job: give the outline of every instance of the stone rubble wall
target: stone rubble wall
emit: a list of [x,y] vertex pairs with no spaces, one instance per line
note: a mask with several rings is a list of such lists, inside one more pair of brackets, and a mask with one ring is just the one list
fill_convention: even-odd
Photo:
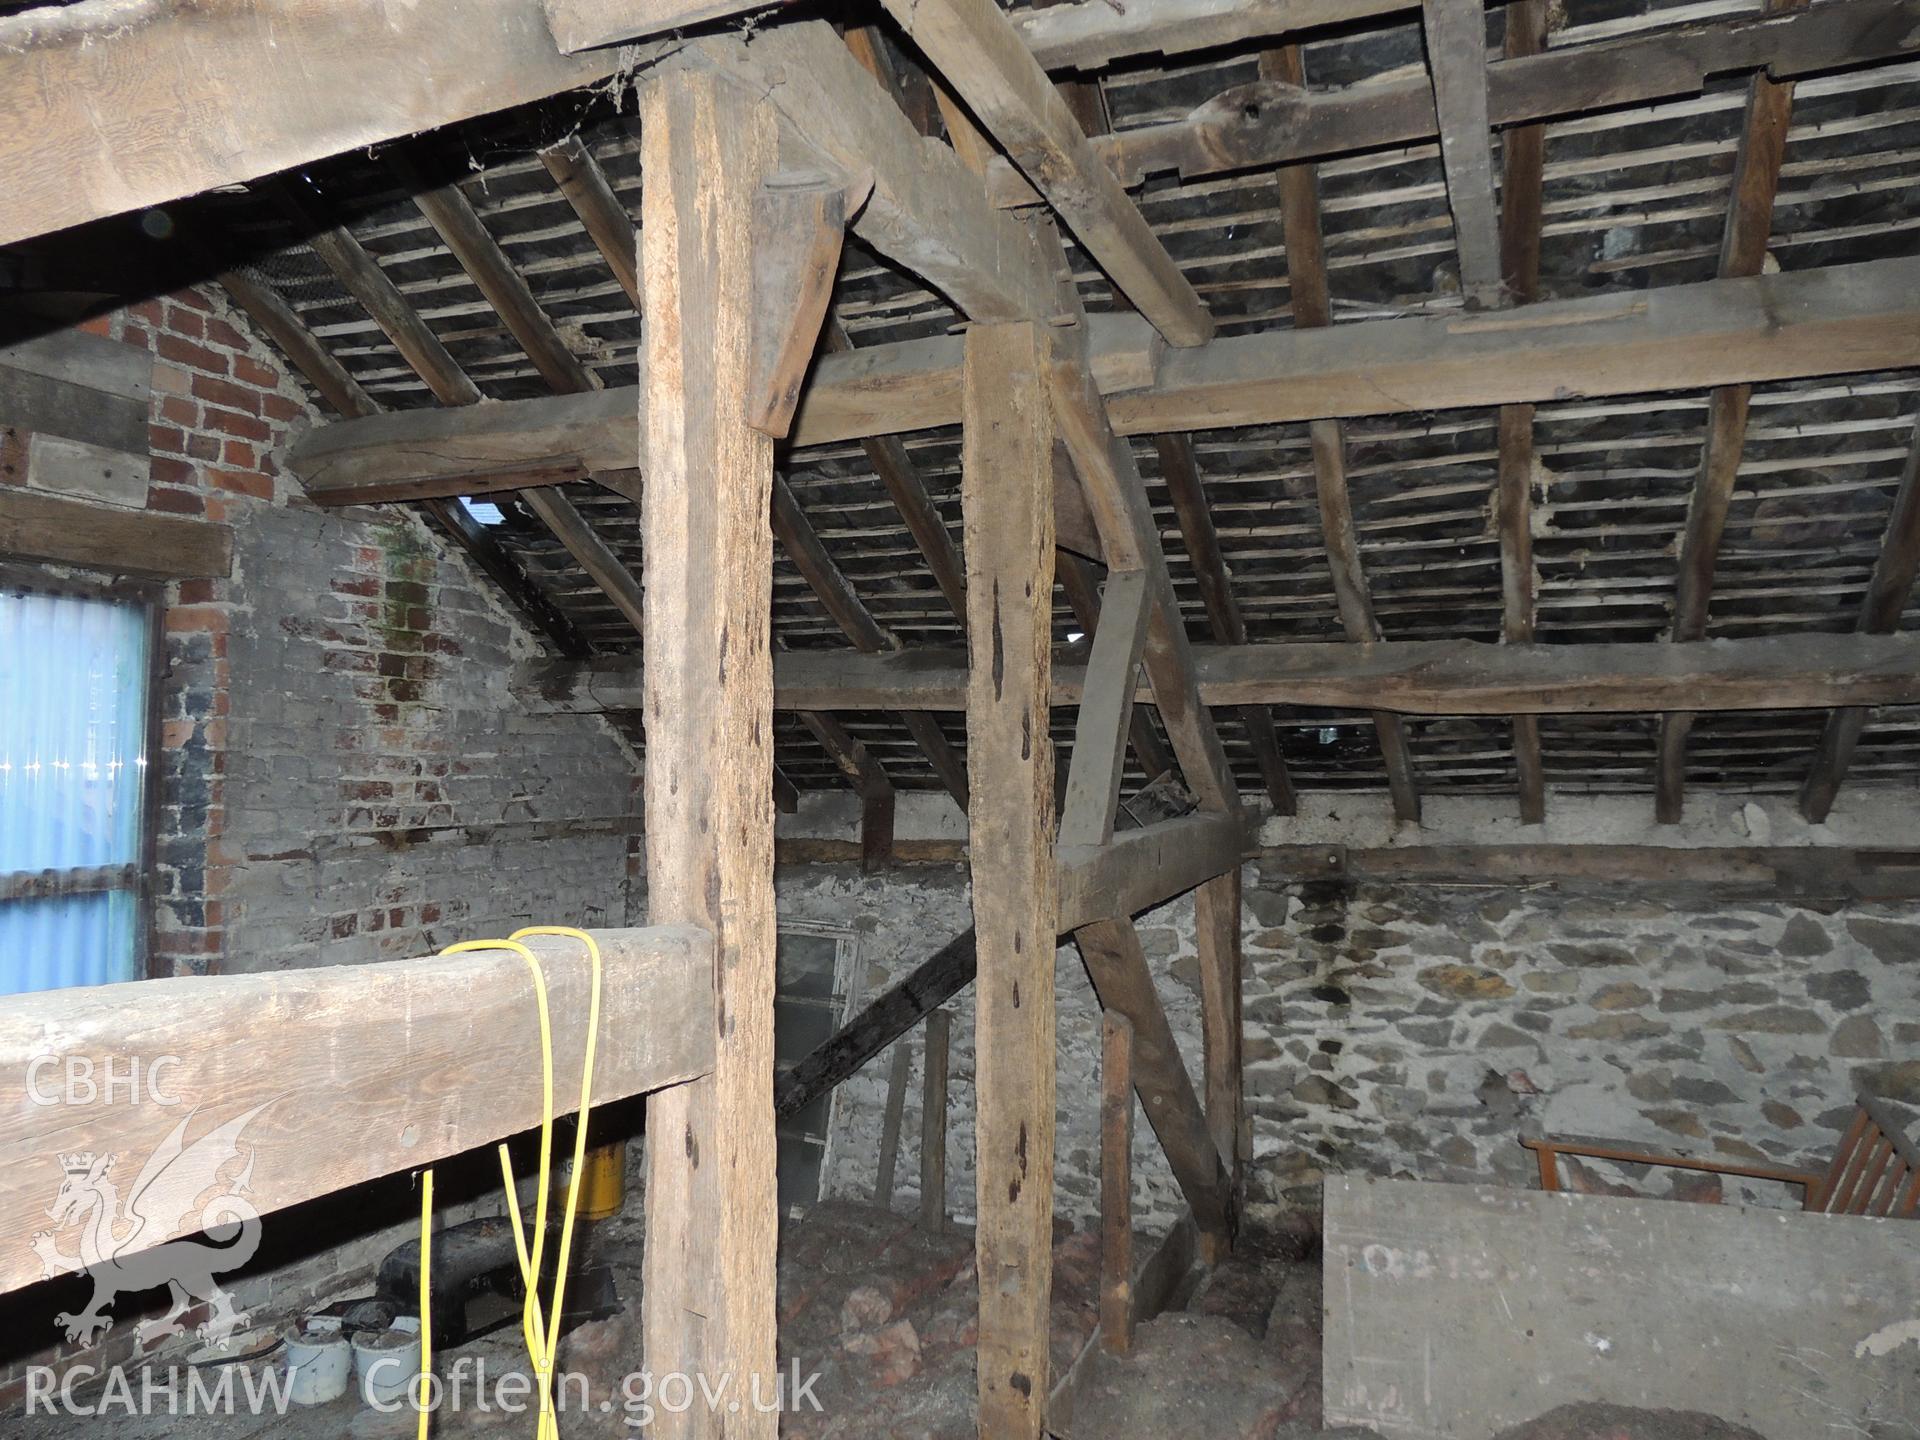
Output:
[[[1776,1166],[1824,1168],[1861,1089],[1920,1106],[1920,906],[1747,900],[1619,887],[1397,887],[1299,883],[1258,861],[1246,869],[1245,940],[1246,1093],[1254,1135],[1253,1201],[1273,1203],[1327,1171],[1532,1186],[1537,1170],[1519,1137],[1538,1131],[1626,1140],[1661,1150]],[[963,871],[926,866],[873,878],[842,867],[813,867],[781,875],[781,917],[848,924],[859,933],[866,994],[876,994],[971,921]],[[1098,1213],[1098,1015],[1076,952],[1059,951],[1057,1212],[1084,1225]],[[1178,901],[1140,919],[1142,938],[1190,1071],[1200,1073],[1199,980],[1191,903]],[[884,1051],[839,1092],[829,1194],[871,1198],[891,1054]],[[973,1215],[971,999],[953,1001],[947,1204],[963,1220]],[[1766,1205],[1798,1205],[1800,1193],[1766,1182],[1697,1180],[1677,1171],[1631,1173],[1593,1163],[1571,1174],[1591,1185]],[[1181,1208],[1177,1190],[1143,1118],[1136,1126],[1136,1211],[1142,1226],[1165,1227]],[[917,1205],[921,1030],[916,1028],[894,1205]]]

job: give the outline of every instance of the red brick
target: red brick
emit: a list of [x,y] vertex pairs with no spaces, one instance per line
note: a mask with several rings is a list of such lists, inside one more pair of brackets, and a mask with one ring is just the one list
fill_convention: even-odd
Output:
[[233,362],[233,374],[239,380],[267,391],[278,390],[280,378],[272,368],[247,355],[237,355]]
[[177,304],[204,313],[211,313],[212,306],[208,299],[200,292],[191,288],[187,288],[172,293],[167,298]]
[[[158,337],[155,347],[157,354],[165,360],[214,375],[225,375],[228,369],[228,358],[213,350],[188,338],[164,333]],[[199,382],[195,381],[196,393]]]
[[149,478],[153,484],[169,484],[189,487],[199,485],[199,469],[188,460],[169,457],[154,457],[150,462]]
[[193,459],[201,461],[213,461],[219,458],[221,450],[221,441],[217,436],[202,432],[198,432],[186,437],[186,454]]
[[176,590],[177,603],[184,605],[210,604],[214,600],[215,582],[208,578],[195,578],[180,581]]
[[148,493],[148,509],[171,514],[194,516],[203,516],[206,508],[204,496],[196,490],[184,489],[168,486],[150,486]]
[[[257,392],[222,379],[201,375],[193,378],[191,385],[191,394],[213,404],[255,415],[259,413],[261,396]],[[210,424],[214,417],[210,412],[207,418]]]
[[251,470],[260,470],[260,457],[257,447],[252,443],[242,440],[227,440],[222,447],[221,461],[228,467]]
[[166,313],[166,328],[173,333],[196,339],[204,338],[206,331],[206,321],[203,315],[175,304],[168,307]]
[[156,327],[164,324],[165,309],[164,302],[157,296],[128,307],[126,314]]
[[160,418],[167,423],[185,429],[191,429],[198,425],[201,409],[192,401],[182,396],[162,396],[159,411]]
[[177,427],[154,423],[149,425],[149,448],[152,452],[177,455],[185,453],[187,437],[185,433]]
[[206,332],[209,342],[237,351],[242,351],[250,348],[248,340],[230,324],[217,318],[209,318],[206,323]]
[[262,404],[264,412],[269,418],[282,423],[288,422],[300,417],[305,413],[305,408],[300,402],[279,393],[269,393],[262,396]]
[[248,440],[264,443],[272,439],[272,430],[266,421],[253,414],[238,414],[231,411],[209,409],[206,414],[204,423],[207,429]]
[[379,595],[380,587],[379,581],[371,577],[346,578],[337,577],[329,582],[331,591],[338,594],[368,597]]
[[112,315],[101,315],[82,321],[76,328],[84,332],[104,337],[110,337]]
[[269,500],[273,498],[274,487],[271,479],[255,471],[217,469],[208,472],[208,482],[214,489],[231,493],[245,494],[256,499]]
[[223,633],[227,626],[227,614],[224,609],[211,605],[183,605],[168,607],[165,617],[165,628],[170,633]]

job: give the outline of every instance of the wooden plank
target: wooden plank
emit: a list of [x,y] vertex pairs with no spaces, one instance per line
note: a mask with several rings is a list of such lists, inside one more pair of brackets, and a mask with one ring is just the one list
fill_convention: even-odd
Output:
[[894,1044],[883,1114],[873,1204],[890,1210],[896,1186],[896,1172],[906,1093],[912,1061],[911,1049],[907,1040],[903,1039]]
[[894,787],[882,764],[865,746],[830,715],[803,710],[801,720],[862,801],[861,845],[861,867],[869,872],[883,868],[890,862],[895,801]]
[[221,272],[217,278],[232,300],[241,307],[263,334],[277,346],[338,414],[352,419],[376,414],[381,408],[334,356],[266,278],[248,267],[238,267]]
[[1148,628],[1149,593],[1145,571],[1110,571],[1103,598],[1100,627],[1096,630],[1077,718],[1071,763],[1058,838],[1062,845],[1099,845],[1112,838],[1122,780],[1138,671]]
[[[1860,632],[1840,635],[1797,634],[1672,644],[1661,642],[1502,645],[1470,641],[1407,641],[1362,645],[1316,642],[1193,647],[1200,698],[1207,705],[1284,704],[1333,709],[1380,708],[1406,714],[1453,715],[1644,713],[1664,709],[1765,710],[1915,703],[1920,697],[1920,636]],[[784,652],[776,658],[776,709],[826,711],[901,708],[950,712],[965,709],[966,656],[957,649],[918,648],[879,657],[827,652]],[[642,668],[632,657],[610,657],[602,662],[528,665],[516,673],[515,693],[532,710],[587,714],[642,708]],[[1051,700],[1054,706],[1078,705],[1084,691],[1085,668],[1060,657],[1054,667]],[[1151,702],[1151,688],[1136,691],[1136,706]]]
[[1042,194],[1092,259],[1151,324],[1173,345],[1197,345],[1211,337],[1214,326],[1206,308],[1110,170],[1098,161],[1082,128],[999,7],[990,0],[883,0],[886,8],[987,131]]
[[1121,1014],[1131,1026],[1135,1091],[1198,1225],[1219,1249],[1229,1246],[1239,1218],[1230,1176],[1214,1143],[1154,985],[1152,973],[1132,922],[1124,918],[1094,922],[1073,932],[1103,1009]]
[[0,18],[0,186],[9,199],[0,221],[0,244],[278,172],[321,157],[359,149],[603,80],[632,58],[611,50],[568,58],[556,50],[538,0],[498,0],[478,24],[464,0],[425,0],[399,8],[380,0],[342,0],[319,7],[300,0],[241,0],[212,9],[184,9],[168,0],[124,0],[73,7],[47,7]]
[[[870,464],[895,504],[926,565],[964,633],[966,609],[964,566],[944,521],[901,442],[889,435],[863,438],[862,445]],[[829,354],[847,354],[855,348],[838,319],[829,314],[825,326],[825,347]]]
[[[501,951],[405,961],[150,981],[13,996],[0,1014],[0,1083],[19,1100],[0,1115],[0,1292],[41,1279],[32,1236],[47,1229],[46,1204],[61,1182],[61,1155],[72,1151],[119,1157],[128,1182],[184,1121],[189,1142],[233,1124],[239,1154],[250,1155],[248,1204],[263,1214],[531,1129],[539,1120],[539,1044],[529,972],[520,956]],[[595,931],[605,960],[594,1094],[597,1103],[657,1089],[699,1075],[712,1064],[711,941],[699,930],[675,927]],[[571,939],[534,938],[548,987],[557,1076],[579,1075],[591,974],[582,944]],[[47,1104],[27,1103],[35,1094],[58,1094],[68,1071],[93,1075],[101,1091]],[[106,1075],[127,1076],[129,1055],[153,1065],[137,1095],[103,1086]],[[555,1103],[570,1111],[576,1090],[560,1085]],[[175,1227],[141,1240],[138,1250],[172,1237]],[[297,1103],[315,1093],[329,1097],[324,1107]]]
[[1172,586],[1159,536],[1131,446],[1113,432],[1085,356],[1086,327],[1082,325],[1062,337],[1062,345],[1076,347],[1051,369],[1051,389],[1062,436],[1094,517],[1110,567],[1144,571],[1149,611],[1142,663],[1151,684],[1156,705],[1186,783],[1204,809],[1237,810],[1238,792],[1210,715],[1195,686],[1190,643]]
[[410,166],[396,162],[395,168],[413,189],[413,202],[445,242],[452,255],[494,309],[548,386],[559,393],[583,392],[600,388],[600,380],[571,350],[541,308],[524,278],[504,253],[458,185],[427,186]]
[[145,456],[148,452],[149,405],[146,399],[113,394],[101,389],[13,367],[0,358],[0,426],[57,436],[129,455]]
[[[1201,482],[1191,443],[1186,435],[1166,434],[1154,437],[1162,481],[1167,488],[1215,642],[1226,645],[1246,644],[1247,634]],[[1269,710],[1260,706],[1245,706],[1234,709],[1233,716],[1245,733],[1274,813],[1289,816],[1297,812],[1297,799]]]
[[[1347,482],[1344,430],[1336,420],[1322,419],[1310,425],[1310,439],[1323,544],[1341,623],[1350,641],[1369,645],[1383,639],[1369,594]],[[1309,165],[1295,165],[1281,170],[1279,184],[1290,299],[1295,330],[1331,327],[1332,307],[1315,170]],[[1392,712],[1374,708],[1372,717],[1397,816],[1403,823],[1419,824],[1420,801],[1404,725]],[[1261,75],[1303,86],[1306,78],[1299,48],[1291,46],[1261,55]]]
[[1260,858],[1301,879],[1349,879],[1355,882],[1507,885],[1552,880],[1700,887],[1721,895],[1755,898],[1848,898],[1893,901],[1920,898],[1920,851],[1859,849],[1835,846],[1701,847],[1537,843],[1517,845],[1396,846],[1377,850],[1326,844],[1262,848]]
[[105,393],[144,405],[150,401],[153,361],[152,351],[81,330],[65,329],[0,344],[0,369],[19,371]]
[[[789,560],[804,578],[822,606],[856,648],[866,654],[898,650],[899,641],[879,624],[826,549],[783,477],[775,475],[772,494],[772,528]],[[968,792],[965,763],[945,737],[933,717],[917,713],[901,717],[935,771],[959,805],[966,805]]]
[[274,196],[288,216],[308,237],[308,244],[343,286],[364,308],[443,406],[472,406],[485,397],[374,258],[345,226],[321,226],[309,210],[305,199],[285,184],[274,186]]
[[1462,293],[1471,304],[1495,304],[1501,276],[1498,208],[1495,200],[1487,90],[1486,10],[1482,0],[1424,0],[1423,17],[1428,61],[1450,209],[1452,213]]
[[942,1008],[928,1014],[924,1054],[920,1156],[920,1199],[922,1228],[938,1235],[946,1230],[946,1155],[948,1116],[948,1080],[950,1037],[950,1015]]
[[[1128,435],[1669,391],[1920,366],[1920,259],[1895,259],[1542,303],[1514,315],[1434,316],[1230,337],[1147,360],[1144,325],[1130,317],[1090,317],[1091,361],[1114,430]],[[321,503],[351,503],[354,486],[425,477],[420,493],[465,494],[466,476],[564,460],[596,470],[630,465],[638,439],[639,390],[624,388],[595,394],[502,402],[462,411],[420,410],[316,427],[291,448],[289,465]],[[794,444],[811,445],[958,423],[960,342],[940,337],[821,357],[795,423]]]
[[837,1034],[804,1057],[775,1081],[775,1108],[778,1119],[789,1119],[852,1075],[877,1054],[971,983],[976,973],[975,935],[971,926],[865,1007],[861,1014],[845,1024]]
[[1213,1141],[1227,1167],[1235,1194],[1240,1195],[1245,1166],[1251,1161],[1251,1135],[1243,1101],[1243,1059],[1242,883],[1241,868],[1237,865],[1202,883],[1195,892],[1196,949],[1201,980],[1204,1087],[1206,1116]]
[[[1916,427],[1879,555],[1862,606],[1857,628],[1861,633],[1884,634],[1897,630],[1920,572],[1920,427]],[[1826,821],[1868,717],[1864,707],[1837,708],[1828,715],[1814,761],[1798,797],[1801,813],[1814,824]]]
[[739,14],[776,8],[789,0],[651,0],[646,6],[636,6],[629,0],[542,0],[555,44],[562,52],[571,53],[614,45],[667,32],[691,28]]
[[[1534,637],[1536,579],[1532,543],[1532,497],[1535,457],[1532,405],[1502,406],[1499,414],[1496,506],[1502,569],[1502,639],[1511,644],[1530,643]],[[1502,274],[1508,297],[1518,305],[1538,300],[1542,226],[1545,132],[1541,125],[1520,125],[1502,135],[1501,232]],[[1512,719],[1517,789],[1522,823],[1539,824],[1545,822],[1545,778],[1537,717],[1516,714]],[[1509,59],[1542,52],[1546,46],[1548,19],[1547,0],[1515,0],[1506,10],[1504,53]]]
[[1055,1070],[1053,756],[1048,724],[1053,538],[1052,474],[1053,428],[1047,389],[1052,336],[1032,324],[974,326],[966,336],[962,485],[969,618],[968,754],[973,787],[969,808],[971,868],[979,973],[976,998],[977,1260],[980,1294],[978,1433],[996,1440],[1039,1439],[1049,1387],[1048,1322],[1051,1273]]
[[[1082,633],[1087,635],[1096,634],[1101,610],[1101,598],[1093,564],[1080,555],[1062,550],[1056,554],[1056,576]],[[1149,780],[1157,778],[1171,770],[1173,762],[1147,710],[1140,705],[1136,704],[1129,717],[1129,739],[1136,757]],[[1064,670],[1057,657],[1054,671],[1056,693]]]
[[754,400],[749,422],[776,440],[789,436],[801,389],[817,346],[839,266],[848,215],[862,205],[872,181],[808,171],[776,174],[759,190],[752,214],[756,252],[765,258],[756,270],[757,290],[754,313]]
[[1418,8],[1418,0],[1133,0],[1117,9],[1107,0],[1083,0],[1079,3],[1021,13],[1014,26],[1040,63],[1049,69],[1099,70],[1119,59],[1139,55],[1172,55],[1230,45],[1239,41],[1379,17]]
[[775,808],[778,813],[787,814],[797,813],[800,801],[800,793],[792,781],[776,763],[773,772],[773,791]]
[[1238,865],[1248,846],[1243,820],[1232,812],[1203,812],[1120,833],[1105,846],[1061,846],[1058,859],[1059,929],[1077,932],[1089,923],[1128,916],[1172,898]]
[[850,173],[872,172],[875,184],[871,197],[854,222],[855,233],[872,248],[933,285],[975,320],[1015,320],[1052,314],[1058,303],[1053,265],[1045,263],[1027,228],[989,206],[978,184],[946,146],[927,144],[888,94],[858,62],[825,21],[810,20],[777,26],[757,34],[750,45],[741,37],[714,37],[688,45],[701,59],[767,94],[802,139]]
[[633,304],[636,313],[642,313],[644,306],[637,272],[637,236],[631,215],[587,145],[576,136],[569,136],[540,151],[540,159],[576,215],[618,283]]
[[232,532],[228,526],[203,520],[93,504],[9,487],[0,487],[0,555],[41,563],[69,564],[106,573],[170,579],[225,578],[232,570]]
[[1114,1010],[1102,1010],[1100,1167],[1101,1265],[1099,1328],[1102,1346],[1111,1354],[1128,1353],[1133,1339],[1132,1295],[1133,1263],[1132,1150],[1135,1105],[1132,1026],[1125,1016]]
[[[750,227],[739,222],[776,160],[776,120],[769,107],[711,74],[674,70],[651,83],[642,103],[643,210],[641,268],[648,320],[643,495],[647,677],[646,835],[650,910],[656,920],[698,924],[714,933],[717,1043],[713,1076],[650,1098],[643,1345],[650,1367],[771,1389],[775,1375],[776,1152],[771,1091],[775,965],[772,809],[770,439],[747,426],[753,259]],[[666,1436],[774,1437],[778,1416],[745,1410],[724,1416],[696,1409],[655,1419]]]
[[[1714,570],[1745,445],[1751,386],[1735,385],[1715,389],[1710,395],[1702,455],[1682,537],[1670,638],[1682,644],[1706,636]],[[1751,78],[1722,239],[1718,273],[1724,278],[1754,276],[1762,270],[1791,114],[1794,86],[1758,74]],[[1683,810],[1686,742],[1693,718],[1684,714],[1664,714],[1658,737],[1655,785],[1657,818],[1664,823],[1678,823]],[[1770,10],[1783,11],[1802,6],[1806,0],[1770,0]]]
[[[1488,120],[1498,128],[1697,95],[1722,76],[1762,70],[1778,81],[1898,59],[1920,50],[1920,0],[1852,0],[1759,18],[1745,13],[1711,22],[1495,61],[1488,66]],[[1142,126],[1092,142],[1097,154],[1130,187],[1157,173],[1177,173],[1189,181],[1212,175],[1431,141],[1441,133],[1427,76],[1414,72],[1311,93],[1268,78],[1231,88],[1203,103],[1183,119]],[[988,167],[988,194],[1001,206],[1032,205],[1040,197],[1012,165],[1001,159]],[[1102,6],[1106,0],[1086,0],[1082,10]]]

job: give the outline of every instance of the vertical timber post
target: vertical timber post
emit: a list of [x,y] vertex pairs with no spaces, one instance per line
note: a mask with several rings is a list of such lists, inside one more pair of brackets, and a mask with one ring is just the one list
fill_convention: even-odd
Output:
[[1123,1014],[1107,1009],[1102,1016],[1101,1107],[1101,1273],[1100,1330],[1103,1347],[1111,1353],[1124,1354],[1132,1348],[1133,1262],[1132,1175],[1131,1165],[1135,1098],[1132,1060],[1133,1027]]
[[[1208,1127],[1226,1170],[1237,1209],[1249,1144],[1243,1109],[1243,1060],[1241,930],[1242,879],[1239,865],[1203,883],[1195,892],[1196,946],[1201,978],[1205,1105]],[[1203,1257],[1211,1264],[1224,1259],[1225,1237],[1213,1232],[1202,1233]]]
[[[647,322],[642,444],[645,597],[646,838],[651,922],[697,924],[715,933],[716,1063],[712,1076],[649,1097],[643,1333],[645,1367],[658,1376],[681,1371],[697,1383],[691,1409],[656,1416],[659,1436],[770,1440],[777,1434],[774,1287],[777,1207],[772,1099],[775,931],[772,877],[771,440],[749,427],[753,277],[750,217],[757,190],[777,160],[772,114],[743,90],[714,75],[672,70],[653,82],[644,99],[641,265]],[[724,1384],[739,1408],[710,1410],[699,1399],[701,1375]]]
[[1052,490],[1054,427],[1047,381],[1052,348],[1050,332],[1029,322],[974,326],[967,334],[964,367],[962,487],[970,660],[967,706],[970,844],[978,968],[976,1000],[977,1260],[980,1288],[978,1428],[984,1440],[1037,1440],[1043,1430],[1047,1395],[1055,1094],[1055,938],[1058,919],[1054,851],[1054,761],[1049,724],[1054,528]]

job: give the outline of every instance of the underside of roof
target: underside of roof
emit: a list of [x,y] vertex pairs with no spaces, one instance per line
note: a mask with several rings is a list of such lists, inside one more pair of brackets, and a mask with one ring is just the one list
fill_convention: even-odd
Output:
[[[347,226],[489,400],[549,394],[540,373],[410,197],[424,183],[457,182],[576,357],[608,387],[630,384],[642,326],[632,301],[539,156],[566,136],[584,142],[637,224],[641,181],[633,104],[617,89],[572,95],[182,207],[181,215],[249,256],[374,401],[401,410],[439,403],[382,330],[307,242],[315,226]],[[1713,579],[1708,635],[1738,637],[1854,630],[1912,439],[1920,378],[1901,372],[1759,385]],[[1666,639],[1672,626],[1680,541],[1701,464],[1709,396],[1670,394],[1543,403],[1536,410],[1532,525],[1537,639],[1548,644]],[[1716,275],[1748,89],[1736,76],[1684,101],[1590,113],[1546,124],[1539,299],[1702,282]],[[1348,480],[1365,578],[1386,640],[1502,637],[1497,412],[1482,408],[1353,420],[1346,424]],[[1920,63],[1893,63],[1800,81],[1771,221],[1767,268],[1790,271],[1920,252]],[[1346,639],[1327,560],[1307,425],[1195,432],[1190,444],[1249,641]],[[1345,153],[1317,164],[1334,323],[1459,311],[1461,274],[1438,143]],[[1195,176],[1153,175],[1137,193],[1143,214],[1227,335],[1289,327],[1295,318],[1275,169]],[[958,622],[862,442],[783,452],[778,466],[827,552],[890,638],[905,647],[959,644]],[[1759,792],[1798,787],[1821,734],[1823,711],[1700,715],[1687,750],[1687,784]],[[1097,76],[1116,134],[1168,123],[1261,78],[1258,42],[1158,62],[1125,62]],[[1561,790],[1651,790],[1659,716],[1542,717],[1541,748],[1548,784]],[[598,653],[637,652],[639,634],[539,519],[508,494],[496,536]],[[944,334],[961,323],[944,299],[850,241],[833,310],[855,346]],[[1417,784],[1426,793],[1514,792],[1513,733],[1503,718],[1408,718],[1405,724]],[[1386,788],[1387,772],[1369,715],[1281,708],[1273,716],[1285,761],[1300,788]],[[1378,86],[1427,70],[1417,11],[1302,37],[1305,80],[1314,89]],[[1550,49],[1763,12],[1758,0],[1565,0],[1550,10]],[[776,552],[773,617],[780,645],[846,649],[849,638],[786,555]],[[1214,639],[1153,436],[1134,442],[1192,636]],[[1920,760],[1920,716],[1890,708],[1868,724],[1849,781],[1911,781]],[[956,546],[962,544],[957,427],[901,437]],[[927,755],[895,715],[841,715],[898,786],[937,787]],[[628,497],[579,481],[564,491],[631,572],[643,575],[638,512]],[[801,789],[841,786],[841,771],[797,715],[779,715],[777,763]],[[1244,790],[1262,788],[1246,730],[1223,717],[1221,734]],[[1113,288],[1078,248],[1071,251],[1086,307],[1114,309]],[[1057,592],[1054,624],[1060,644],[1084,643],[1073,607]],[[953,747],[965,750],[960,715],[939,719]],[[1500,46],[1507,12],[1489,8],[1489,45]],[[1056,741],[1071,745],[1071,712],[1057,711]],[[893,61],[913,74],[904,41]]]

